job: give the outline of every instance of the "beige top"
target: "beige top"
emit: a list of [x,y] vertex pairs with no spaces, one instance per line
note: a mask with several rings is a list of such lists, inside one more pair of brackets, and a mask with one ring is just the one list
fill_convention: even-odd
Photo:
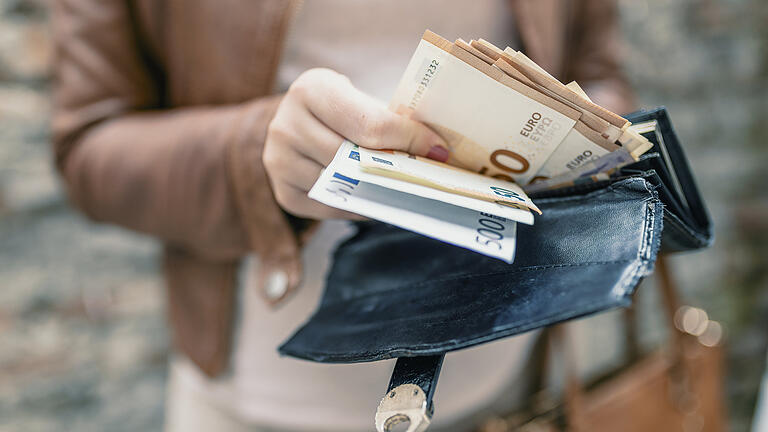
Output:
[[[276,310],[269,309],[257,294],[253,281],[247,279],[254,271],[244,270],[230,372],[215,380],[209,380],[189,364],[176,365],[192,384],[218,404],[249,423],[299,431],[373,431],[373,416],[389,380],[394,361],[342,365],[316,363],[279,356],[275,349],[315,310],[321,295],[332,249],[352,230],[344,221],[325,221],[301,254],[305,270],[303,285],[289,302]],[[475,0],[469,9],[461,1],[425,0],[414,2],[383,0],[306,0],[293,23],[278,74],[278,87],[283,90],[304,70],[314,67],[330,67],[348,76],[357,87],[385,102],[393,92],[425,28],[429,28],[448,37],[484,38],[503,46],[508,45],[511,28],[505,0]],[[435,397],[435,427],[445,426],[490,405],[506,393],[521,370],[532,340],[528,334],[447,355]],[[248,259],[248,266],[259,265],[256,257]]]
[[305,0],[294,21],[287,36],[281,64],[278,71],[277,90],[285,90],[305,70],[315,67],[327,67],[347,75],[355,86],[385,103],[389,101],[424,31],[429,29],[451,40],[461,37],[465,40],[483,38],[501,47],[512,45],[514,34],[509,2],[505,0],[475,0],[471,2],[456,0],[424,0],[414,1],[392,0]]

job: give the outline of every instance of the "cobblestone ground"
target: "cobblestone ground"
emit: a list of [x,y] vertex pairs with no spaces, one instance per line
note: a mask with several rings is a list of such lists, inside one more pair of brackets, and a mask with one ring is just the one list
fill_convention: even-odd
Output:
[[[168,339],[163,317],[164,297],[155,262],[159,248],[152,240],[116,228],[88,223],[67,205],[50,162],[47,132],[50,48],[44,0],[0,0],[0,431],[108,430],[112,431],[157,430],[161,428]],[[707,251],[675,257],[673,263],[688,303],[707,309],[711,318],[723,322],[728,339],[728,399],[733,431],[747,431],[763,367],[768,335],[768,277],[765,267],[768,250],[768,196],[762,181],[768,152],[762,131],[768,120],[768,5],[762,0],[622,0],[623,24],[627,39],[626,64],[643,106],[668,105],[716,224],[717,245]],[[643,339],[657,340],[663,328],[653,311]],[[641,288],[641,303],[653,305],[652,284]],[[591,338],[585,342],[586,361],[596,363],[600,349],[588,350]],[[612,317],[607,314],[583,321],[593,328]]]

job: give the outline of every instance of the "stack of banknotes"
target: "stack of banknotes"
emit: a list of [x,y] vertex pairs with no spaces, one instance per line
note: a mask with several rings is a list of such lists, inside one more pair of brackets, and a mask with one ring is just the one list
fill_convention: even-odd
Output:
[[482,39],[451,42],[427,30],[409,63],[390,104],[390,109],[424,123],[441,135],[449,145],[450,157],[445,164],[399,152],[370,150],[345,141],[309,193],[309,197],[328,205],[388,223],[511,263],[514,259],[517,223],[534,225],[534,213],[541,213],[527,194],[605,178],[614,170],[636,160],[653,145],[631,127],[627,120],[592,102],[575,82],[564,85],[523,54],[510,48],[501,49]]

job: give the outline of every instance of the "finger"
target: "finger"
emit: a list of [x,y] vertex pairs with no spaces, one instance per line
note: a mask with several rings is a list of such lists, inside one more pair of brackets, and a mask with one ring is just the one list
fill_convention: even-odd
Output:
[[[277,194],[278,200],[285,209],[296,216],[314,219],[337,219],[361,220],[366,219],[359,215],[327,206],[319,202],[309,199],[306,192],[286,184],[280,190]],[[287,207],[282,203],[289,203],[291,204]]]
[[297,148],[302,155],[316,162],[324,167],[330,164],[344,138],[340,135],[329,128],[310,112],[306,108],[294,114],[302,119],[295,123],[301,126],[296,132],[299,137],[308,145],[303,145]]
[[302,191],[309,191],[319,177],[323,166],[315,161],[295,152],[291,152],[286,155],[290,159],[286,164],[286,169],[279,174],[284,182]]
[[358,90],[343,76],[332,72],[327,74],[326,85],[315,86],[313,91],[303,92],[305,103],[311,113],[327,126],[342,136],[359,145],[368,148],[401,150],[412,154],[431,157],[445,162],[449,156],[446,144],[440,136],[424,124],[391,112],[377,100]]

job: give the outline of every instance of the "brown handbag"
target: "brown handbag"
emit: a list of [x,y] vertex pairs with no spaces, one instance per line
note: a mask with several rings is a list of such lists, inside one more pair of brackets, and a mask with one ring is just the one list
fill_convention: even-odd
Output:
[[543,361],[553,357],[547,353],[558,347],[565,364],[566,381],[563,404],[555,405],[540,393],[534,398],[533,407],[526,411],[488,420],[477,432],[538,432],[571,431],[588,432],[615,431],[632,432],[721,432],[726,430],[726,416],[723,401],[723,357],[718,335],[703,337],[707,326],[719,328],[718,324],[710,322],[696,322],[696,315],[701,313],[699,309],[678,306],[677,294],[665,258],[661,256],[657,262],[657,272],[670,330],[666,347],[648,355],[637,355],[636,335],[631,313],[625,314],[631,355],[635,359],[627,365],[587,386],[582,385],[577,378],[565,324],[549,329]]

